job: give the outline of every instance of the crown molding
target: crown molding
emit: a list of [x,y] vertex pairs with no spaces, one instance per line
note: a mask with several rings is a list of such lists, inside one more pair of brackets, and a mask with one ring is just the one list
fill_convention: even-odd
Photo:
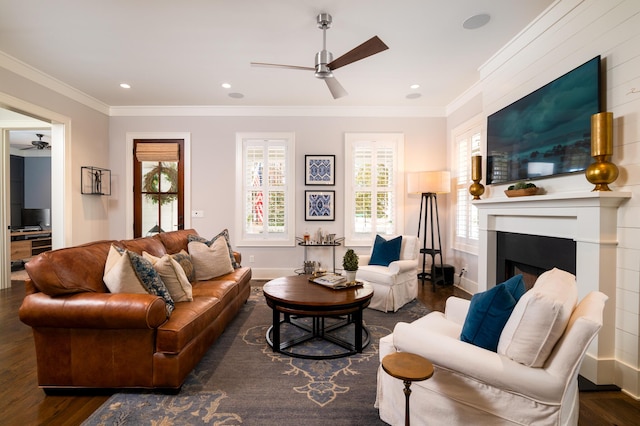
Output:
[[109,116],[191,116],[250,117],[254,116],[269,117],[283,116],[290,117],[445,117],[445,108],[433,107],[339,107],[303,106],[176,106],[115,106],[110,108]]
[[106,114],[110,113],[108,105],[67,84],[1,51],[0,52],[0,67],[4,68],[22,77],[37,83],[51,90],[76,101],[101,113]]

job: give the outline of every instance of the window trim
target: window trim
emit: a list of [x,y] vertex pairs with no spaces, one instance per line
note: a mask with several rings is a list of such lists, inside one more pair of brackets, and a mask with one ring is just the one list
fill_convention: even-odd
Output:
[[[457,234],[457,221],[458,203],[456,194],[460,186],[466,186],[468,193],[468,187],[471,183],[458,184],[460,170],[458,166],[460,161],[459,157],[458,140],[462,137],[466,136],[470,138],[474,134],[480,133],[480,154],[483,155],[483,142],[486,137],[485,131],[486,127],[482,115],[478,115],[454,128],[451,133],[452,140],[451,144],[452,148],[452,173],[455,177],[455,184],[452,185],[451,207],[455,215],[450,227],[450,233],[453,249],[459,251],[477,255],[479,249],[478,240],[473,240],[467,237],[459,238]],[[472,148],[470,146],[467,151],[469,176],[470,176],[471,160],[470,156]],[[471,195],[469,194],[468,203],[472,207]]]
[[[295,133],[291,132],[241,132],[236,134],[236,204],[235,225],[239,232],[239,237],[236,241],[236,246],[253,247],[268,247],[295,246],[295,230],[296,224],[295,209],[296,201],[295,196],[296,192],[295,171]],[[244,180],[244,151],[243,147],[246,140],[279,140],[283,140],[287,155],[286,161],[287,169],[286,180],[287,184],[286,197],[290,201],[287,205],[285,211],[287,227],[287,232],[281,238],[273,238],[272,234],[267,233],[258,238],[246,238],[243,219],[245,185]]]
[[345,245],[356,247],[367,247],[371,246],[375,236],[379,232],[374,229],[367,237],[355,238],[355,232],[352,225],[352,219],[355,209],[352,196],[353,192],[351,177],[353,174],[353,147],[355,143],[366,141],[370,142],[381,141],[389,142],[394,144],[395,154],[395,183],[394,194],[396,202],[395,204],[394,219],[395,229],[393,233],[388,235],[402,235],[404,232],[405,177],[404,168],[404,133],[397,133],[376,132],[374,133],[345,133],[345,155],[344,216],[344,225]]

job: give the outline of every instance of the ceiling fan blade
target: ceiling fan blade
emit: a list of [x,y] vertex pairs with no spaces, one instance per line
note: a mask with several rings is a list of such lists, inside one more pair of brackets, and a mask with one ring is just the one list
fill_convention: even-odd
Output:
[[323,79],[324,80],[334,99],[337,99],[348,95],[347,91],[343,88],[341,84],[333,77],[328,77]]
[[261,67],[276,68],[292,69],[299,70],[311,71],[315,71],[315,68],[311,67],[307,67],[291,65],[277,64],[266,63],[256,62],[249,63],[253,66]]
[[388,49],[388,46],[377,36],[375,36],[329,63],[328,66],[331,70],[334,70],[349,64],[373,55]]

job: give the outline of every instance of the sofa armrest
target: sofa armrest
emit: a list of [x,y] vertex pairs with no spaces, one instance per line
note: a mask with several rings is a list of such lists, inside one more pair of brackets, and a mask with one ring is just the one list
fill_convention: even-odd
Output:
[[391,273],[396,274],[400,274],[406,272],[415,271],[417,275],[418,262],[415,258],[414,260],[400,260],[391,262],[388,267]]
[[56,297],[52,297],[40,292],[26,296],[19,310],[19,315],[22,322],[33,327],[68,328],[134,329],[144,329],[157,328],[166,321],[166,314],[165,303],[162,298],[148,294],[132,294],[92,293],[86,292]]
[[369,254],[365,254],[367,255],[358,255],[358,262],[359,266],[364,265],[368,265],[371,258],[371,255]]
[[463,326],[470,306],[470,300],[468,300],[453,296],[451,296],[446,300],[445,309],[445,315],[446,319],[456,323]]
[[549,403],[561,403],[559,398],[563,393],[565,383],[562,378],[548,373],[545,369],[528,367],[496,353],[422,327],[400,322],[394,327],[393,338],[394,346],[398,351],[414,353],[422,356],[432,362],[435,366],[456,372],[462,376],[504,391],[525,395],[531,398]]

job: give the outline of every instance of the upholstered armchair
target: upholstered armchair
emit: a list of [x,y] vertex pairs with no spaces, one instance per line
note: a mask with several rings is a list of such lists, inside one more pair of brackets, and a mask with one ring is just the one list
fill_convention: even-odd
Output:
[[[499,337],[497,352],[461,340],[460,337],[472,303],[467,300],[451,297],[446,301],[445,313],[433,312],[411,323],[397,323],[393,333],[380,340],[380,360],[390,353],[400,351],[418,354],[430,360],[434,366],[434,374],[429,380],[411,384],[410,413],[411,425],[475,425],[480,424],[507,425],[577,425],[579,410],[577,374],[588,347],[602,325],[603,309],[607,296],[599,292],[590,292],[576,305],[572,295],[558,302],[558,289],[552,292],[536,291],[539,282],[519,299]],[[402,382],[390,376],[379,367],[376,405],[382,420],[393,425],[404,424],[404,398]],[[547,290],[567,278],[554,269],[547,279]]]
[[[418,287],[417,273],[418,265],[419,243],[416,236],[402,235],[400,250],[396,260],[392,260],[388,265],[380,264],[385,262],[375,262],[376,264],[369,264],[376,249],[381,247],[374,242],[370,255],[359,255],[359,265],[355,279],[369,282],[373,288],[374,295],[368,307],[385,312],[390,311],[394,312],[404,305],[417,297]],[[384,240],[390,243],[398,236],[385,236]],[[384,237],[376,236],[378,241]]]

